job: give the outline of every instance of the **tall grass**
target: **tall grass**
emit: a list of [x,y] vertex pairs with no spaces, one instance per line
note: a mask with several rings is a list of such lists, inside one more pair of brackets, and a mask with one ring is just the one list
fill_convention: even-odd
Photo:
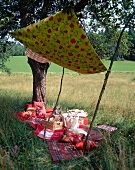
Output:
[[[111,133],[111,134],[103,132],[106,138],[106,140],[99,149],[94,152],[92,152],[86,157],[76,159],[68,161],[62,161],[59,165],[55,165],[52,160],[45,141],[33,135],[33,130],[27,123],[23,123],[13,116],[16,111],[24,111],[26,104],[31,103],[32,93],[32,76],[29,74],[13,74],[9,75],[0,73],[1,84],[0,82],[0,115],[1,113],[0,122],[0,168],[4,170],[8,169],[19,170],[31,170],[52,169],[85,170],[97,170],[133,170],[135,166],[135,147],[134,143],[135,139],[135,88],[134,73],[111,73],[105,92],[102,99],[94,126],[98,124],[106,124],[117,127],[117,131]],[[62,92],[60,98],[59,105],[61,105],[64,113],[66,107],[84,109],[89,113],[89,122],[90,122],[94,111],[103,82],[104,77],[104,73],[99,74],[89,75],[69,74],[65,74],[63,82]],[[59,90],[61,74],[53,74],[49,73],[47,76],[47,107],[54,107]],[[13,148],[17,145],[18,147],[17,152],[13,153]]]

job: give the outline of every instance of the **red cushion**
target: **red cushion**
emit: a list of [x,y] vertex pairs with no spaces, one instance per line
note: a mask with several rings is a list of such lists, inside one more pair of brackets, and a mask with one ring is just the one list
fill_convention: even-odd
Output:
[[36,113],[38,118],[44,118],[46,113],[45,106],[44,107],[44,102],[38,102],[34,101],[34,106],[36,109]]
[[62,141],[66,142],[70,142],[74,144],[82,140],[82,139],[84,135],[79,133],[77,133],[70,131],[67,129],[66,128],[65,133],[63,136]]
[[49,112],[53,112],[53,108],[46,108],[46,112],[49,113]]
[[83,150],[84,144],[84,140],[83,140],[79,141],[79,142],[75,144],[76,148],[76,149],[81,150]]
[[[91,150],[97,147],[96,143],[94,141],[88,140],[86,148],[87,151]],[[81,150],[82,150],[84,146],[85,140],[84,139],[75,144],[76,148],[76,149]]]
[[48,118],[49,118],[52,112],[53,112],[53,108],[46,108],[46,112],[45,117]]

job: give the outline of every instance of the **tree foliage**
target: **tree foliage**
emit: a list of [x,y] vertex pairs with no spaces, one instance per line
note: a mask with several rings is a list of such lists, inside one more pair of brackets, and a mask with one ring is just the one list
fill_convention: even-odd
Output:
[[5,62],[7,61],[10,55],[8,46],[8,42],[7,39],[2,40],[4,39],[0,39],[0,70],[8,72],[10,72],[10,70],[5,66]]
[[[90,19],[89,25],[90,25],[93,30],[96,30],[100,28],[105,28],[106,30],[111,29],[111,30],[113,29],[115,30],[123,26],[127,21],[130,17],[131,17],[130,21],[128,25],[129,28],[129,26],[133,28],[135,27],[135,23],[134,21],[135,19],[133,15],[135,11],[134,6],[135,8],[134,0],[92,0],[88,2],[90,3],[89,4],[86,9],[86,10],[87,15]],[[89,12],[87,12],[87,11],[91,11]]]
[[[4,0],[0,1],[0,69],[3,70],[7,70],[4,64],[6,62],[10,55],[8,47],[8,44],[12,42],[8,42],[9,38],[9,34],[8,33],[15,30],[19,28],[21,28],[35,22],[48,16],[55,13],[63,8],[67,9],[70,3],[66,0],[39,0],[22,0]],[[80,8],[79,3],[76,7],[77,11]],[[84,0],[82,4],[85,5]],[[77,0],[76,3],[78,2]]]
[[[96,51],[101,59],[111,59],[111,55],[112,56],[115,49],[116,43],[118,40],[119,34],[120,36],[120,31],[115,31],[111,37],[111,32],[109,35],[102,31],[101,31],[97,33],[90,32],[89,31],[88,36],[93,46],[96,50]],[[130,52],[134,45],[132,41],[133,39],[133,38],[128,32],[124,32],[122,37],[121,42],[117,55],[115,59],[118,60],[118,59],[123,60],[123,59],[128,57],[130,60]]]
[[133,38],[131,39],[132,47],[130,49],[130,56],[126,56],[126,58],[130,60],[134,60],[135,62],[135,30],[132,28],[130,28],[128,34]]
[[133,0],[127,1],[129,0],[91,0],[93,1],[89,1],[89,5],[85,8],[85,12],[87,16],[87,18],[89,18],[85,24],[85,29],[90,40],[97,52],[101,58],[111,58],[112,55],[116,46],[117,41],[121,30],[127,22],[129,19],[130,21],[127,27],[128,30],[132,30],[131,32],[127,34],[126,31],[123,35],[121,43],[118,52],[117,57],[124,57],[129,59],[131,58],[135,60],[134,50],[134,43],[133,39],[134,39],[133,34],[135,27],[135,5]]
[[[3,64],[0,66],[3,66],[8,56],[8,50],[5,51],[5,48],[8,43],[8,33],[22,27],[26,26],[30,24],[46,17],[57,12],[62,9],[66,9],[68,11],[70,5],[74,6],[74,9],[79,19],[84,15],[77,13],[82,10],[87,18],[87,24],[81,19],[84,29],[88,32],[93,32],[97,33],[97,31],[102,30],[106,33],[106,40],[113,41],[113,36],[117,38],[116,32],[120,30],[130,17],[130,21],[128,26],[132,32],[132,36],[134,36],[135,20],[134,13],[135,15],[134,0],[90,0],[92,1],[86,0],[74,0],[72,5],[69,0],[32,0],[3,0],[0,3],[0,41],[1,45],[0,50],[1,53],[0,58],[0,62],[2,61]],[[106,45],[106,41],[103,42],[102,39],[102,34],[96,35],[97,39],[98,37],[99,42],[96,41],[96,45],[99,52],[103,52],[103,57],[105,54],[104,52],[107,47]],[[94,33],[91,38],[94,39]],[[114,41],[118,39],[114,38]],[[100,40],[102,42],[99,44]],[[123,47],[124,51],[126,49]]]
[[[86,16],[87,20],[87,24],[84,22],[81,23],[85,26],[84,27],[86,31],[86,25],[88,25],[88,30],[93,32],[94,31],[95,32],[100,29],[104,30],[106,34],[114,33],[121,27],[126,23],[128,18],[131,17],[130,21],[128,26],[134,29],[135,23],[134,21],[135,19],[133,15],[135,9],[134,6],[134,0],[90,0],[92,1],[84,0],[77,0],[73,1],[72,5],[72,7],[74,3],[74,9],[78,16],[78,17],[82,17],[82,15],[80,15],[76,12],[80,12],[81,10],[82,9]],[[26,26],[30,24],[46,17],[57,12],[58,11],[62,9],[66,9],[67,11],[71,1],[67,0],[47,0],[49,1],[43,0],[29,0],[31,1],[25,0],[3,0],[0,4],[0,39],[4,41],[2,42],[8,42],[4,39],[8,34],[9,32],[14,30],[18,28]]]
[[20,44],[12,44],[10,47],[10,55],[13,56],[24,56],[25,54],[26,47]]

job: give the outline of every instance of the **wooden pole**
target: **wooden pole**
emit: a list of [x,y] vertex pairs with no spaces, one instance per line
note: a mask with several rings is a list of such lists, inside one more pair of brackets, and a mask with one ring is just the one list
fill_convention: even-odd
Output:
[[131,15],[130,15],[128,20],[127,21],[127,22],[123,28],[118,39],[117,44],[115,50],[115,51],[111,60],[110,65],[105,75],[105,77],[101,91],[97,102],[93,117],[89,127],[88,131],[84,145],[83,152],[84,156],[86,154],[86,150],[88,138],[90,134],[93,124],[97,115],[97,113],[102,97],[105,90],[105,88],[107,84],[108,79],[111,72],[112,67],[114,60],[115,57],[118,51],[119,46],[121,41],[122,36],[125,29],[128,25],[128,24],[132,18],[135,12]]
[[46,123],[44,130],[44,140],[45,138],[46,130],[48,126],[48,123],[50,119],[55,111],[59,101],[60,95],[62,90],[62,86],[64,75],[64,66],[63,68],[62,75],[60,84],[60,88],[57,98],[55,105],[52,112],[49,117],[47,122]]

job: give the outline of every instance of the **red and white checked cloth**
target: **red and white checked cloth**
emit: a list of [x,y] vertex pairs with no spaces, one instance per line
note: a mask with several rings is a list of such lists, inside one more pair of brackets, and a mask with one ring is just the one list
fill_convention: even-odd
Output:
[[107,131],[112,132],[118,129],[115,127],[110,126],[103,124],[104,125],[100,125],[96,126],[97,128],[102,129]]
[[[44,138],[44,126],[41,125],[41,124],[43,117],[40,118],[39,115],[37,119],[36,115],[32,114],[34,115],[32,117],[30,113],[31,111],[26,112],[28,111],[24,112],[18,112],[14,114],[17,117],[23,122],[28,122],[30,126],[31,126],[35,129],[34,134],[39,137],[42,138]],[[65,130],[63,127],[62,129],[56,130],[54,130],[46,129],[45,139],[52,140],[60,140],[62,137],[64,133],[64,129]],[[46,108],[46,113],[48,113],[47,116],[51,113],[52,108],[48,108],[47,110]]]
[[[64,129],[54,130],[46,129],[45,138],[45,139],[52,140],[60,140],[62,137],[64,133],[65,129],[63,128]],[[38,124],[36,129],[34,133],[35,135],[41,138],[44,138],[44,126]]]
[[32,51],[31,49],[27,48],[25,52],[25,55],[34,60],[41,63],[45,63],[49,62],[49,60],[42,56],[41,56],[38,54]]

